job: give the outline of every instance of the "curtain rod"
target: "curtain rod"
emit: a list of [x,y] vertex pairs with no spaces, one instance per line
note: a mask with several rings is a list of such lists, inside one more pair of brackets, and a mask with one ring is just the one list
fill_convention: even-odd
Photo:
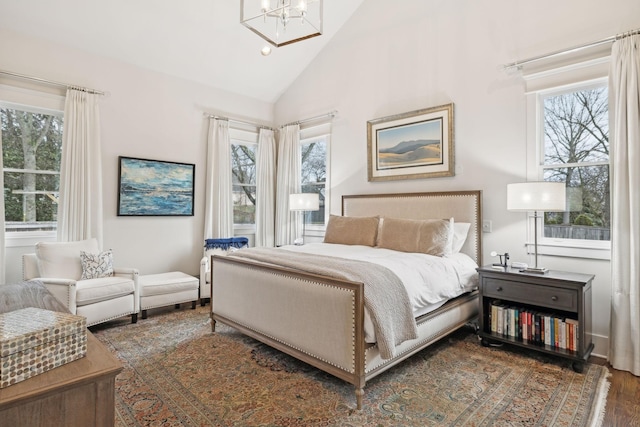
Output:
[[327,113],[309,118],[304,119],[296,121],[282,125],[282,127],[293,125],[298,125],[304,123],[321,119],[326,117],[331,118],[335,117],[339,111],[335,110],[334,110]]
[[633,30],[593,42],[554,52],[548,54],[542,55],[511,63],[503,66],[504,70],[515,68],[520,68],[524,65],[542,60],[580,51],[586,49],[613,42],[621,38],[637,34],[640,34],[640,29]]
[[273,128],[266,126],[235,119],[230,118],[211,114],[209,113],[204,113],[205,116],[211,119],[216,119],[246,125],[260,129],[275,130]]
[[0,70],[0,74],[26,80],[28,80],[55,86],[78,90],[85,92],[104,96],[105,92],[100,91],[93,89],[76,85],[69,84],[32,76],[11,72],[3,70]]

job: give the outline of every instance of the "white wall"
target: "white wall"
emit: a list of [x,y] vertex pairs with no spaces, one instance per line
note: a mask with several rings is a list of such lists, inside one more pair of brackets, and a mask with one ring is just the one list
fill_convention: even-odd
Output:
[[[0,30],[0,69],[57,81],[85,86],[108,92],[100,101],[104,195],[104,247],[114,249],[115,266],[127,266],[139,268],[141,275],[176,270],[195,275],[199,274],[199,261],[203,254],[204,194],[206,143],[208,120],[203,116],[204,111],[225,114],[238,119],[246,119],[261,123],[273,123],[273,105],[153,72],[44,41],[27,38],[15,33]],[[119,155],[196,164],[195,199],[195,215],[191,217],[117,217],[118,159]],[[34,250],[32,245],[24,247],[12,247],[7,249],[7,283],[21,280],[20,254]]]
[[[331,154],[331,212],[339,215],[341,196],[345,194],[409,192],[468,189],[483,190],[483,217],[493,221],[493,232],[484,234],[484,263],[492,262],[490,251],[509,252],[514,260],[529,262],[524,246],[527,234],[525,215],[506,211],[506,183],[526,181],[526,103],[522,80],[501,70],[504,64],[602,39],[640,26],[640,3],[635,0],[613,0],[605,5],[595,0],[516,2],[509,0],[483,0],[445,1],[404,0],[392,4],[378,0],[367,0],[315,60],[276,103],[276,123],[282,123],[336,109],[338,113],[333,126]],[[455,103],[455,139],[456,177],[372,183],[367,181],[366,120],[439,105],[451,102]],[[610,262],[568,258],[540,257],[540,264],[550,268],[595,273],[593,296],[595,354],[607,354],[610,306]]]

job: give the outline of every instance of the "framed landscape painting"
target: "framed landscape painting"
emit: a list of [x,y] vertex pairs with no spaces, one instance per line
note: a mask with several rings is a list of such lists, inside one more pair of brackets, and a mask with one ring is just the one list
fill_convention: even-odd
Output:
[[194,190],[195,164],[190,164],[119,156],[118,216],[194,216]]
[[368,181],[382,181],[454,176],[453,103],[439,106],[367,121]]

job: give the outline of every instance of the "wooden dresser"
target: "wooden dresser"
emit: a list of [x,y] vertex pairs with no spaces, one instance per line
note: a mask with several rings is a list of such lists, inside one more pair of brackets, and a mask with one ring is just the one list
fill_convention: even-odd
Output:
[[[91,333],[87,331],[87,353],[85,357],[69,363],[0,390],[0,425],[28,427],[33,426],[83,426],[113,426],[115,419],[115,377],[122,369],[121,363]],[[0,313],[28,307],[37,307],[57,311],[67,311],[65,307],[52,296],[42,284],[35,282],[28,282],[20,284],[0,285]]]

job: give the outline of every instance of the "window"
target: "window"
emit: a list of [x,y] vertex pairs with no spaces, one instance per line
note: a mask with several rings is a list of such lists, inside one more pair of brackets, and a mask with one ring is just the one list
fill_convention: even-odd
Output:
[[540,179],[547,181],[565,182],[567,190],[567,212],[559,213],[544,213],[544,229],[541,239],[541,243],[598,248],[608,247],[610,239],[609,143],[608,104],[608,89],[605,81],[600,80],[589,84],[574,85],[558,90],[549,90],[539,93],[538,102],[540,122],[541,122],[539,140],[541,153],[538,174]]
[[258,134],[254,132],[242,131],[235,129],[229,129],[231,140],[231,167],[233,191],[233,224],[240,227],[247,226],[255,226],[256,220],[256,156],[258,148]]
[[328,161],[328,143],[330,138],[328,134],[313,136],[307,136],[312,134],[308,129],[305,136],[305,131],[301,131],[301,191],[304,193],[318,193],[320,210],[304,212],[306,225],[305,234],[313,237],[323,236],[325,228],[325,222],[328,217],[329,207],[327,201],[329,196],[327,191],[328,187],[327,179]]
[[58,192],[62,142],[63,120],[63,113],[6,103],[1,103],[0,112],[2,138],[4,185],[5,219],[5,229],[8,233],[44,231],[52,232],[56,230]]

